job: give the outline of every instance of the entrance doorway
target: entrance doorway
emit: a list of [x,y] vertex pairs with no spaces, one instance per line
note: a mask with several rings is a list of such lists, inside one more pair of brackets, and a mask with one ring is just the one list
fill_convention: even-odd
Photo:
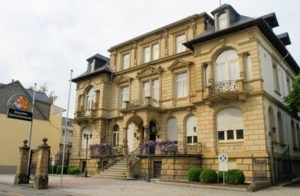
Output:
[[134,150],[134,133],[136,126],[134,123],[130,123],[128,127],[127,134],[127,140],[128,150],[129,152],[133,152]]
[[[155,123],[151,121],[150,120],[149,127],[149,141],[156,141],[157,132]],[[155,154],[155,145],[151,145],[150,148],[150,154]]]

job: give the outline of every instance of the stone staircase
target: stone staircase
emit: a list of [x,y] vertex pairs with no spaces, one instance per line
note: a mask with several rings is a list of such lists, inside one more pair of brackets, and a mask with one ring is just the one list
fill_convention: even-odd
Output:
[[127,169],[128,159],[126,158],[122,158],[106,169],[102,171],[100,171],[100,173],[95,174],[94,178],[95,177],[103,178],[120,179],[127,179],[126,173]]

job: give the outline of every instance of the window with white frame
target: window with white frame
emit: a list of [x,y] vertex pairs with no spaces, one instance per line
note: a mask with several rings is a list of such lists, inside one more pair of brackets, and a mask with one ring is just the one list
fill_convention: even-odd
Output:
[[170,118],[167,123],[167,139],[170,141],[175,141],[176,144],[178,141],[178,137],[177,122],[175,118],[173,117],[174,118]]
[[150,97],[150,82],[148,81],[146,82],[144,82],[143,85],[143,97]]
[[176,46],[175,51],[176,54],[182,52],[183,52],[187,49],[186,48],[183,44],[186,40],[186,35],[184,34],[182,34],[175,37],[175,43],[176,41],[175,46]]
[[126,54],[124,54],[122,60],[122,64],[123,68],[122,66],[123,69],[128,69],[130,64],[130,54],[128,53]]
[[186,132],[187,140],[187,144],[194,144],[198,142],[197,135],[197,121],[195,116],[189,116],[186,120]]
[[178,73],[180,74],[176,74],[176,97],[178,98],[182,97],[186,97],[188,94],[188,86],[187,77],[187,73]]
[[218,29],[220,30],[224,29],[228,27],[228,19],[226,11],[225,13],[220,14],[218,17]]
[[159,43],[158,45],[158,43],[153,45],[152,46],[152,60],[156,60],[159,59],[160,55]]
[[94,87],[92,87],[92,89],[91,87],[87,93],[86,98],[86,100],[85,107],[87,111],[91,110],[92,109],[94,104],[96,101],[96,92]]
[[111,146],[115,147],[118,147],[119,145],[119,126],[117,125],[115,125],[113,129],[113,140],[112,144],[114,144]]
[[[92,143],[92,132],[90,128],[91,127],[88,127],[84,129],[81,136],[81,148],[84,149],[88,149],[89,147]],[[87,135],[87,138],[84,136]]]
[[152,81],[152,97],[155,101],[159,101],[159,79],[156,79]]
[[238,56],[235,50],[227,50],[223,52],[217,57],[215,64],[215,81],[217,82],[234,80],[232,81],[239,79],[239,65]]
[[157,43],[149,45],[145,47],[144,46],[143,53],[143,63],[147,63],[151,61],[151,60],[155,60],[159,59],[160,53],[159,55],[160,51],[159,44]]
[[123,87],[121,87],[121,108],[123,108],[123,110],[126,106],[125,102],[128,101],[129,101],[129,87],[127,86]]
[[203,68],[203,82],[205,87],[208,86],[209,83],[208,78],[209,77],[208,74],[208,66],[206,63]]
[[144,49],[144,63],[150,62],[151,59],[150,46],[146,47]]
[[244,129],[243,116],[241,111],[237,109],[233,108],[228,108],[218,112],[217,117],[217,136],[219,141],[226,141],[243,140],[244,138]]

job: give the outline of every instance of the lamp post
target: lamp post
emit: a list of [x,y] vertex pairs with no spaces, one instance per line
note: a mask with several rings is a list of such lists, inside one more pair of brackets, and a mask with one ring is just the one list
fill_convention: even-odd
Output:
[[87,167],[87,162],[88,148],[88,140],[92,138],[92,134],[86,133],[83,134],[84,139],[86,139],[86,162],[84,174],[84,177],[88,177],[88,175],[87,172],[88,174]]
[[276,129],[276,127],[272,127],[270,132],[269,133],[270,140],[271,154],[271,158],[272,174],[272,183],[274,186],[275,182],[275,170],[274,155],[274,148],[273,141],[272,137],[274,133],[275,135]]

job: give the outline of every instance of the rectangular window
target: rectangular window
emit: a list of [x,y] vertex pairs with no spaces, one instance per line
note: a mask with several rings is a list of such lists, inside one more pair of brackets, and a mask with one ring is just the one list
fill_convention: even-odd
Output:
[[176,97],[178,98],[182,97],[186,97],[188,93],[187,77],[187,73],[180,73],[182,74],[177,74],[176,77]]
[[130,60],[130,55],[128,54],[124,54],[126,55],[123,55],[122,63],[123,67],[123,69],[128,69],[129,68]]
[[206,87],[208,84],[209,83],[208,78],[208,65],[206,65],[208,64],[204,65],[203,72],[203,78],[204,86]]
[[187,139],[187,143],[189,144],[193,144],[197,143],[197,136],[188,136]]
[[144,63],[150,62],[150,58],[151,56],[150,51],[150,47],[148,46],[149,47],[145,47],[144,50]]
[[186,38],[185,34],[181,34],[183,35],[176,36],[176,48],[175,53],[178,53],[183,52],[187,49],[186,48],[183,44],[186,40]]
[[157,79],[153,80],[153,84],[152,89],[153,87],[153,93],[152,91],[153,95],[152,98],[156,101],[160,100],[159,99],[159,81],[160,80]]
[[218,140],[225,140],[225,131],[218,131]]
[[224,13],[218,16],[218,29],[220,30],[224,29],[228,27],[228,22],[227,15],[228,14]]
[[234,131],[232,130],[227,130],[227,140],[234,140]]
[[148,81],[149,82],[144,82],[143,85],[143,97],[150,97],[150,82]]
[[279,79],[278,70],[278,66],[273,63],[273,74],[274,86],[274,90],[278,92],[279,93],[280,92],[279,85]]
[[119,132],[113,132],[113,147],[117,147],[119,143]]
[[244,139],[243,129],[239,129],[237,130],[236,131],[236,139]]
[[159,44],[154,44],[152,47],[152,59],[155,60],[159,59],[159,52],[160,52],[159,48]]
[[125,108],[125,106],[126,108],[125,101],[129,101],[129,87],[122,87],[121,90],[121,108]]

